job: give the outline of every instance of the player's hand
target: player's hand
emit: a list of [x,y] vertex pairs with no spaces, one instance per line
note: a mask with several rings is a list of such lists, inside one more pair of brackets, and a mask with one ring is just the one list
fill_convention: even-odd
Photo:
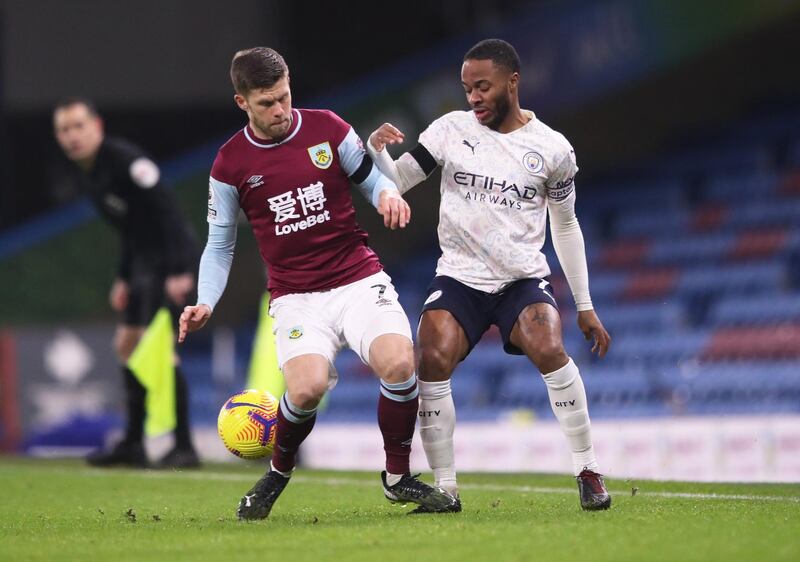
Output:
[[393,144],[402,143],[404,139],[404,134],[398,129],[389,123],[384,123],[370,135],[368,140],[376,151],[381,152],[387,144]]
[[578,327],[583,333],[586,340],[594,342],[591,351],[598,354],[599,357],[604,357],[608,350],[611,342],[611,338],[598,317],[594,310],[578,311]]
[[409,206],[396,189],[386,189],[379,194],[379,203],[377,209],[378,213],[383,216],[385,226],[393,230],[399,228],[405,228],[410,221],[411,212]]
[[130,292],[128,283],[122,279],[118,278],[114,280],[109,296],[110,305],[115,312],[123,312],[128,306]]
[[171,275],[166,278],[165,285],[165,291],[169,299],[178,306],[184,305],[190,292],[194,289],[195,283],[193,274],[189,273],[181,273],[183,274]]
[[210,317],[212,312],[209,306],[205,304],[200,304],[192,306],[186,306],[179,319],[179,327],[178,342],[183,343],[188,333],[196,331],[202,328],[206,324]]

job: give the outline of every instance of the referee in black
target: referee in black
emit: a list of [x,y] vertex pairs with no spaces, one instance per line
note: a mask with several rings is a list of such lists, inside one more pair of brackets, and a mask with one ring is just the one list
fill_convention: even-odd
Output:
[[[120,234],[121,256],[119,270],[110,292],[110,305],[122,316],[114,337],[114,346],[123,372],[128,419],[124,439],[111,448],[95,452],[86,457],[89,464],[96,466],[126,465],[140,467],[149,466],[143,443],[146,390],[126,365],[129,358],[157,310],[164,305],[169,306],[175,319],[194,290],[198,247],[193,233],[161,179],[158,166],[138,147],[122,139],[105,137],[102,119],[92,101],[82,98],[71,98],[58,103],[53,114],[55,138],[70,162],[70,171],[81,190],[88,195],[101,215]],[[175,357],[176,423],[174,448],[154,466],[166,468],[186,468],[199,466],[199,460],[191,441],[188,411],[188,387]]]

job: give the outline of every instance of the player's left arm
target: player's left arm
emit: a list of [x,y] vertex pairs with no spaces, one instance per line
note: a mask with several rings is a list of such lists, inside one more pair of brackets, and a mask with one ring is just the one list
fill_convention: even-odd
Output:
[[603,357],[608,350],[611,339],[594,310],[589,290],[588,271],[583,234],[575,212],[575,188],[574,177],[577,170],[574,153],[571,149],[548,180],[546,185],[548,209],[550,216],[550,227],[554,247],[572,293],[578,312],[578,325],[587,340],[593,340],[592,352]]
[[403,228],[410,222],[411,213],[410,208],[401,195],[395,183],[384,174],[374,163],[370,155],[366,153],[362,141],[351,127],[338,147],[338,152],[342,168],[348,176],[357,186],[366,199],[372,203],[383,217],[385,226],[392,229]]

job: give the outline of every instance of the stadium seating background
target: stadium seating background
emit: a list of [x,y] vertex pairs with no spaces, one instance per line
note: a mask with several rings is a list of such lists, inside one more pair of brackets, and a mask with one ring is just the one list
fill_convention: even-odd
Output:
[[[549,242],[547,253],[561,310],[566,348],[582,370],[593,417],[675,416],[697,414],[768,414],[800,412],[800,109],[734,122],[714,140],[657,157],[640,177],[598,185],[578,185],[578,214],[586,240],[593,302],[613,340],[610,354],[601,360],[592,355],[577,327],[571,296]],[[531,409],[539,416],[551,417],[545,386],[527,359],[504,354],[497,329],[492,329],[459,367],[454,378],[454,394],[460,419],[490,419],[502,417],[510,410]],[[356,355],[346,350],[336,362],[341,376],[321,421],[365,421],[373,418],[378,384]],[[439,255],[433,252],[389,270],[414,327]],[[205,353],[199,352],[186,370],[206,373],[206,385],[194,381],[195,412],[213,411],[217,392]],[[238,331],[240,372],[247,366],[251,328]]]

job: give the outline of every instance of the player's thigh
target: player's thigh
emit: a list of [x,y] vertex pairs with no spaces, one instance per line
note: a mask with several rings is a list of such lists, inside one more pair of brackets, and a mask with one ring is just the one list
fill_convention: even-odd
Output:
[[279,366],[286,376],[285,368],[290,361],[300,356],[313,355],[323,358],[328,376],[328,384],[331,389],[335,383],[335,372],[332,367],[336,355],[341,345],[340,337],[327,320],[320,312],[324,304],[316,302],[325,297],[320,293],[309,293],[307,294],[287,295],[274,300],[271,304],[270,313],[273,318],[273,332],[275,336],[276,352]]
[[445,380],[449,379],[458,363],[466,357],[472,347],[464,329],[462,325],[448,309],[431,309],[423,312],[418,328],[418,342],[417,355],[418,375],[421,380],[428,382]]
[[[342,335],[347,344],[362,360],[366,364],[373,365],[379,358],[371,359],[373,343],[383,335],[393,335],[397,338],[383,338],[376,351],[384,361],[390,361],[388,350],[399,351],[401,355],[393,360],[400,362],[413,362],[412,339],[411,330],[408,318],[399,302],[397,293],[388,275],[382,271],[347,287],[336,296],[336,306],[342,306]],[[402,340],[407,340],[407,345],[402,344]]]
[[330,362],[325,356],[315,353],[307,353],[293,357],[283,364],[282,370],[286,384],[287,393],[290,401],[297,406],[304,409],[315,408],[328,389]]
[[543,373],[551,372],[562,367],[569,361],[563,346],[561,321],[558,310],[548,303],[540,302],[527,305],[520,314],[511,332],[509,340],[512,345],[520,349],[539,369]]
[[448,379],[458,363],[464,359],[490,326],[489,310],[490,296],[447,276],[438,276],[433,279],[428,288],[428,295],[424,303],[418,331],[418,374],[423,381],[436,381]]

